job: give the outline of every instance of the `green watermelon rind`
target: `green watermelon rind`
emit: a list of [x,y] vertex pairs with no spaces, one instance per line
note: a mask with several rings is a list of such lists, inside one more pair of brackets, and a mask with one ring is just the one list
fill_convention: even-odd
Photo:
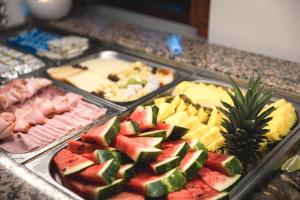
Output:
[[97,188],[95,191],[95,199],[99,200],[104,199],[106,199],[114,195],[119,192],[120,192],[124,189],[125,185],[125,181],[122,179],[118,179],[111,183],[112,184],[102,186]]
[[94,162],[89,160],[84,161],[86,162],[81,163],[78,165],[70,167],[67,169],[63,171],[63,170],[61,171],[60,169],[59,171],[62,176],[65,176],[73,174],[82,170],[94,164]]
[[94,154],[94,156],[98,163],[102,163],[107,161],[111,159],[113,159],[118,162],[121,163],[121,155],[119,151],[117,150],[95,150],[93,154]]
[[125,180],[126,183],[128,180],[134,176],[135,172],[135,164],[133,163],[127,163],[129,164],[124,164],[125,166],[123,167],[121,166],[117,174],[117,178],[121,178]]
[[237,174],[235,175],[230,177],[228,176],[227,180],[225,182],[221,183],[217,183],[214,185],[210,184],[208,184],[216,190],[220,192],[221,192],[229,188],[235,184],[240,179],[241,175],[242,174]]
[[106,132],[106,134],[104,136],[106,144],[106,146],[108,146],[112,143],[119,132],[120,130],[120,123],[118,117],[115,117],[113,118],[109,121],[111,124]]
[[113,159],[109,160],[108,160],[97,174],[97,176],[101,177],[102,181],[107,184],[109,184],[113,182],[114,181],[120,167],[120,164]]
[[195,177],[200,169],[202,168],[208,158],[208,153],[203,150],[199,150],[194,152],[193,153],[193,158],[184,166],[181,169],[183,173],[186,177],[187,179],[191,179]]
[[227,175],[232,176],[237,174],[242,173],[243,169],[243,165],[242,164],[237,157],[233,156],[229,156],[226,160],[222,161],[222,165],[224,170]]
[[157,159],[161,152],[161,150],[153,147],[150,148],[146,147],[137,147],[141,149],[139,154],[136,159],[133,158],[131,158],[137,162],[144,162],[148,163],[153,161]]
[[156,175],[160,175],[167,172],[179,166],[181,160],[180,157],[176,156],[177,157],[173,157],[167,158],[161,161],[154,164],[151,164],[151,168]]
[[126,128],[127,133],[129,132],[132,134],[125,134],[128,135],[136,135],[140,133],[140,129],[138,123],[137,123],[134,121],[128,120],[130,121],[125,121],[121,123],[126,123],[125,126],[126,124],[125,130]]
[[186,179],[183,174],[182,174],[178,168],[174,168],[176,169],[171,170],[158,178],[159,179],[152,180],[146,183],[145,184],[145,195],[148,197],[154,198],[158,197],[163,196],[171,192],[173,192],[183,188],[186,183]]
[[152,131],[144,132],[138,135],[138,136],[143,137],[160,137],[165,138],[166,136],[166,131],[164,130],[156,130]]
[[167,132],[167,136],[166,136],[168,140],[177,140],[179,139],[186,134],[189,130],[188,128],[187,130],[187,128],[174,125],[169,125],[172,126],[170,130],[170,127]]
[[178,148],[177,152],[176,152],[170,156],[174,157],[177,156],[181,158],[182,160],[183,158],[188,152],[190,148],[189,147],[187,143],[185,142],[183,142],[177,145],[181,145],[180,148]]
[[185,140],[191,149],[196,150],[194,151],[199,150],[203,150],[207,152],[208,151],[204,144],[198,139],[191,139],[189,140]]
[[136,134],[137,132],[137,135],[140,131],[139,125],[135,122],[134,121],[130,121],[133,129]]
[[154,125],[155,127],[157,124],[157,120],[159,109],[156,105],[152,105],[154,106],[151,106],[152,110],[152,114],[153,118],[152,116],[152,122]]

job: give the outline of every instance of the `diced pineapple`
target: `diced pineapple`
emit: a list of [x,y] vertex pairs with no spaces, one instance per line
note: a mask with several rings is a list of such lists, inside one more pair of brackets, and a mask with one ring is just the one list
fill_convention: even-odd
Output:
[[197,112],[197,110],[192,104],[188,106],[187,111],[189,115],[195,115]]
[[187,132],[183,137],[183,139],[196,139],[201,137],[208,133],[209,129],[205,124],[202,124],[198,125],[198,127],[194,129]]
[[172,101],[171,102],[171,109],[177,110],[176,109],[178,105],[179,105],[180,101],[181,100],[179,95],[176,95]]
[[201,123],[197,117],[195,116],[190,116],[189,118],[185,119],[184,124],[183,122],[182,126],[187,128],[191,130],[192,130],[201,124]]
[[181,112],[186,110],[187,108],[187,106],[184,100],[182,99],[180,99],[180,101],[176,109],[176,112]]
[[184,82],[179,83],[175,88],[172,94],[173,96],[178,94],[182,94],[185,93],[186,89],[191,85],[196,84],[196,83],[188,81],[182,81]]
[[172,125],[182,126],[182,125],[186,120],[187,119],[189,118],[189,114],[188,116],[187,112],[183,111],[181,112],[177,112],[166,119],[165,122]]
[[208,121],[210,113],[207,111],[206,111],[202,108],[201,107],[198,111],[197,116],[199,120],[201,123],[205,123],[205,125]]
[[174,113],[175,113],[175,110],[172,108],[170,103],[164,103],[166,102],[162,103],[158,105],[157,105],[159,109],[158,116],[157,118],[158,122],[161,122],[170,116]]
[[223,147],[225,142],[225,138],[224,137],[220,137],[220,138],[213,142],[209,145],[207,147],[208,151],[216,151],[222,147]]
[[220,128],[218,127],[214,127],[210,128],[208,132],[203,136],[199,138],[199,139],[206,147],[210,145],[212,143],[222,137],[223,137],[220,132]]
[[221,124],[222,117],[222,113],[215,107],[214,109],[213,107],[213,110],[210,116],[207,124],[209,127],[213,127],[215,126],[219,127]]
[[154,103],[155,105],[159,105],[159,104],[167,102],[166,101],[167,97],[161,97],[156,99],[155,98]]

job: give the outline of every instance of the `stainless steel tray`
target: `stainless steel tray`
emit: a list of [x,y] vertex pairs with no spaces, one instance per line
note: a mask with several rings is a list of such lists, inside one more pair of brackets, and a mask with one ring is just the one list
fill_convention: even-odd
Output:
[[[81,133],[88,129],[95,124],[100,123],[106,120],[119,113],[123,110],[123,108],[108,104],[105,102],[93,101],[95,100],[91,99],[85,95],[83,94],[79,94],[84,97],[83,100],[95,105],[99,107],[102,107],[107,109],[107,113],[105,116],[98,119],[93,122],[93,123],[71,132],[71,133],[66,135],[47,145],[34,150],[27,153],[10,153],[0,148],[0,152],[1,151],[8,155],[14,160],[19,163],[23,163],[38,156],[63,142]],[[67,92],[73,92],[78,94],[78,92],[67,89],[69,88],[63,87],[55,82],[53,82],[53,86],[55,86]],[[22,78],[31,76],[28,74],[23,76],[22,77]]]
[[[66,63],[64,64],[77,64],[90,59],[97,58],[111,58],[120,59],[131,62],[140,61],[153,68],[165,68],[173,71],[174,75],[174,80],[170,83],[136,100],[123,102],[119,102],[111,101],[109,100],[90,93],[95,99],[101,99],[105,101],[113,103],[117,105],[127,107],[131,107],[140,103],[141,102],[145,101],[145,99],[148,99],[160,93],[170,87],[171,87],[179,82],[191,74],[186,71],[176,68],[176,69],[170,66],[166,66],[153,61],[148,60],[137,56],[124,53],[119,51],[107,49],[102,49],[97,53],[78,59],[76,59]],[[89,93],[76,87],[71,85],[71,84],[60,82],[67,85],[71,88],[73,88],[84,93]],[[45,76],[52,80],[54,80],[50,77],[49,77],[45,69],[39,71],[43,72],[43,76]]]
[[[230,191],[230,199],[239,199],[240,194],[243,189],[248,187],[248,184],[262,169],[281,149],[285,147],[286,143],[291,140],[291,138],[295,136],[300,127],[299,120],[293,129],[293,130],[274,147],[259,163],[259,164],[240,180]],[[66,142],[58,147],[49,151],[44,155],[26,164],[26,166],[34,172],[44,178],[48,181],[65,191],[68,190],[69,193],[74,194],[74,193],[66,188],[60,184],[59,180],[59,176],[57,174],[52,162],[52,158],[60,149],[65,148]],[[188,79],[196,82],[200,82],[209,83],[226,87],[231,86],[226,82],[209,79],[197,76],[194,76]],[[169,95],[174,88],[169,88],[171,89],[167,90],[159,95],[160,96]],[[133,108],[126,110],[120,114],[122,118],[126,116]],[[300,108],[298,104],[294,104],[297,113],[299,119]],[[153,98],[149,100],[144,102],[143,104],[149,104],[153,102]],[[78,139],[80,135],[76,135],[78,136],[72,139]],[[276,95],[272,100],[273,101],[277,99]],[[80,198],[76,194],[76,198]]]

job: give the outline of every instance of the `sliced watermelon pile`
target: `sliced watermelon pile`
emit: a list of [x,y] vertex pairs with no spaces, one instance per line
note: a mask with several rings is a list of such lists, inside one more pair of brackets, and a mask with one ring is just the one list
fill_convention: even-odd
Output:
[[81,196],[88,199],[130,199],[136,200],[148,198],[161,198],[166,197],[171,200],[212,200],[225,198],[229,195],[226,191],[238,181],[243,168],[240,162],[236,157],[212,152],[208,152],[204,145],[198,139],[184,140],[180,138],[188,131],[188,129],[163,123],[157,123],[157,115],[158,111],[156,106],[148,106],[144,107],[140,106],[124,121],[120,123],[116,116],[104,124],[91,129],[86,133],[81,136],[81,140],[76,141],[72,140],[68,142],[67,148],[60,151],[53,159],[58,171],[62,177],[63,184]]

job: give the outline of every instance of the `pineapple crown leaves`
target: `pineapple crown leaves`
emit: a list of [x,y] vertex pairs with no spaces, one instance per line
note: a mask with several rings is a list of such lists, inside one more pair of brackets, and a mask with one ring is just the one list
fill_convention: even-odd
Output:
[[259,75],[256,79],[253,75],[248,83],[246,93],[244,94],[234,80],[230,76],[229,78],[233,92],[226,90],[234,105],[221,101],[222,107],[220,109],[226,117],[222,119],[222,125],[225,130],[220,131],[226,140],[225,147],[229,153],[237,156],[242,161],[254,164],[256,162],[258,154],[260,150],[260,143],[264,142],[266,138],[265,135],[268,131],[265,127],[272,118],[268,116],[275,110],[274,106],[264,110],[263,109],[274,94],[276,90],[272,89],[262,94],[263,88],[261,81],[261,76]]

